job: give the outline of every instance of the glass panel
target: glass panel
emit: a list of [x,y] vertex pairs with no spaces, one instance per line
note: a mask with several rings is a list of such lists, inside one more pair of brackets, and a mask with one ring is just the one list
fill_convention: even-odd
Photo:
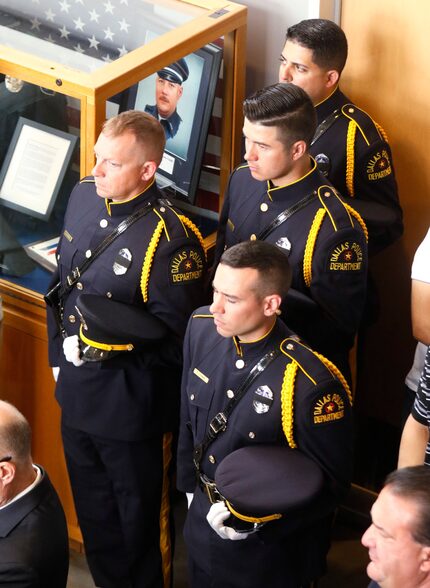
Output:
[[120,57],[142,45],[206,12],[206,9],[175,1],[113,0],[41,0],[14,0],[12,8],[10,1],[0,0],[0,36],[2,44],[54,61],[85,72],[92,71]]
[[79,158],[78,139],[80,131],[80,101],[16,79],[2,76],[0,89],[0,276],[33,290],[45,292],[55,266],[55,239],[59,236],[70,191],[79,178]]

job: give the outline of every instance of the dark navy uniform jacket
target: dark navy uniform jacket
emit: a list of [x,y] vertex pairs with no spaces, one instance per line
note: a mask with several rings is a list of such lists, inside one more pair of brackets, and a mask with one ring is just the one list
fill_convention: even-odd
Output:
[[[320,169],[341,194],[360,212],[366,222],[369,232],[369,253],[373,254],[386,247],[400,237],[403,231],[402,212],[399,201],[391,150],[383,130],[368,114],[357,107],[338,89],[324,101],[316,106],[319,127],[309,152],[317,159]],[[319,136],[318,130],[324,126],[324,121],[328,121],[326,130]],[[348,156],[348,133],[355,133],[351,141]],[[375,211],[368,203],[376,203],[380,205]]]
[[168,391],[174,389],[174,382],[169,388],[164,381],[167,376],[166,366],[180,369],[182,340],[190,314],[201,302],[203,276],[205,261],[203,248],[189,221],[164,201],[159,202],[160,194],[154,183],[141,194],[126,202],[111,203],[97,195],[93,177],[83,179],[72,192],[66,214],[58,251],[59,276],[63,284],[73,268],[80,265],[115,227],[138,209],[147,206],[149,212],[125,231],[94,261],[66,297],[64,304],[64,326],[68,335],[78,334],[80,323],[75,307],[77,296],[82,292],[99,294],[118,301],[143,308],[160,319],[168,326],[170,335],[158,345],[142,351],[123,352],[105,361],[90,363],[77,367],[66,361],[62,349],[62,342],[56,330],[52,316],[52,311],[48,311],[51,365],[60,365],[60,372],[56,392],[67,425],[89,433],[112,439],[127,440],[142,439],[159,431],[162,411],[168,410],[169,398]]
[[180,123],[182,122],[182,118],[181,118],[178,113],[176,109],[171,116],[167,118],[163,118],[159,115],[158,110],[156,105],[145,105],[145,111],[151,115],[159,120],[163,127],[165,132],[166,139],[173,138],[177,133],[179,129]]
[[[325,490],[313,506],[299,516],[288,515],[283,519],[268,523],[256,533],[241,541],[221,540],[210,527],[205,518],[210,506],[205,494],[196,488],[196,476],[192,459],[194,447],[204,439],[210,420],[225,407],[231,396],[259,360],[268,352],[278,348],[292,333],[279,319],[269,334],[256,342],[242,343],[235,338],[225,338],[219,335],[207,307],[195,311],[190,321],[184,343],[184,366],[182,386],[181,419],[178,453],[178,488],[185,492],[196,492],[186,522],[185,535],[190,555],[209,574],[219,581],[219,586],[255,586],[286,587],[298,585],[294,581],[315,578],[323,567],[327,537],[319,533],[317,522],[333,510],[337,501],[349,485],[352,463],[352,417],[349,397],[337,378],[315,354],[294,339],[286,342],[281,346],[287,354],[293,354],[286,344],[294,345],[297,368],[291,416],[284,403],[284,417],[291,426],[292,435],[288,440],[282,424],[281,399],[287,366],[293,363],[292,355],[280,354],[254,382],[232,411],[225,431],[219,434],[203,455],[200,469],[212,480],[222,459],[240,447],[258,444],[288,445],[292,439],[298,448],[321,467],[325,475]],[[267,409],[261,411],[261,401]]]
[[[364,231],[357,219],[346,209],[342,201],[313,163],[313,169],[300,180],[282,187],[272,187],[270,182],[254,180],[246,164],[234,170],[230,178],[220,219],[215,258],[217,264],[224,249],[243,241],[260,237],[260,233],[283,211],[299,205],[298,209],[284,222],[264,239],[279,246],[288,254],[293,273],[292,287],[313,303],[313,307],[294,308],[288,299],[282,314],[288,325],[314,348],[334,361],[339,363],[338,354],[345,355],[351,346],[361,318],[365,299],[367,278],[367,245]],[[300,202],[306,197],[310,197],[300,209]],[[321,225],[318,220],[325,210]],[[308,261],[305,272],[305,254]]]

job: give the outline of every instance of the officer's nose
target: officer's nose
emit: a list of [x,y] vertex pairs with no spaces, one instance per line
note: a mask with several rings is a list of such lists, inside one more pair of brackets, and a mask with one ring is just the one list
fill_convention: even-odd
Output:
[[222,301],[220,296],[215,293],[214,293],[213,297],[213,301],[209,309],[212,314],[220,314],[224,312]]
[[95,177],[103,175],[103,173],[102,162],[96,162],[91,172],[91,176],[92,175]]
[[288,83],[293,81],[293,78],[290,65],[286,63],[281,63],[280,67],[279,68],[279,82],[282,83],[288,82]]
[[256,146],[251,143],[249,144],[248,145],[246,141],[245,148],[245,152],[244,159],[247,161],[257,160],[257,152],[255,147]]

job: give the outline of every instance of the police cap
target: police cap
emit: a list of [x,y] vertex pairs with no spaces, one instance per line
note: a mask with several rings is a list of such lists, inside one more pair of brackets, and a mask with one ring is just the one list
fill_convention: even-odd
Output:
[[189,70],[186,62],[184,58],[182,58],[165,67],[157,72],[158,76],[161,78],[174,83],[181,84],[187,80],[189,76]]
[[244,447],[233,452],[220,463],[216,471],[215,480],[218,490],[225,499],[230,510],[240,519],[248,521],[257,521],[262,517],[270,517],[275,513],[284,514],[305,506],[313,500],[322,490],[324,478],[322,470],[316,463],[298,450],[283,446],[256,445]]
[[[114,300],[104,296],[93,294],[79,294],[76,303],[76,309],[81,321],[80,338],[84,345],[82,352],[85,359],[92,361],[106,359],[110,352],[131,351],[137,346],[162,339],[167,334],[167,328],[160,320],[143,309]],[[95,350],[103,351],[102,355]]]

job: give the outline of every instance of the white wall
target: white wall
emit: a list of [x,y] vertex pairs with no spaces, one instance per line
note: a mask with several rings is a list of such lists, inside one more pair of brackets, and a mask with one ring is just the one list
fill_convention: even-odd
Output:
[[248,7],[247,73],[246,93],[249,94],[255,90],[278,81],[279,56],[283,46],[287,28],[303,19],[323,17],[332,19],[339,23],[339,10],[340,0],[237,0]]

